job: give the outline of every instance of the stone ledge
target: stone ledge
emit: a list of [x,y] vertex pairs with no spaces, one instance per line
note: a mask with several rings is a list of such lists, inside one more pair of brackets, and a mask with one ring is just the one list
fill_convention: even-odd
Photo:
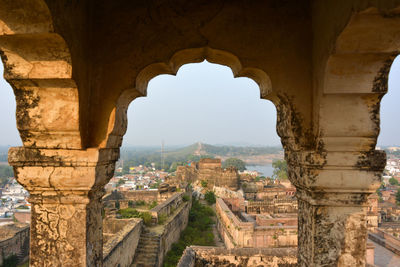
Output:
[[10,165],[15,167],[32,166],[38,166],[42,167],[51,166],[61,166],[66,167],[70,166],[75,167],[92,167],[101,165],[105,165],[117,160],[119,156],[119,149],[100,149],[90,148],[85,150],[67,149],[43,149],[20,147],[13,147],[9,149],[8,157]]

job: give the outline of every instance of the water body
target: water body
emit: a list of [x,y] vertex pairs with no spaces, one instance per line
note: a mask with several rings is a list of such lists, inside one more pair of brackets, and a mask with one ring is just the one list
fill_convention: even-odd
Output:
[[260,175],[267,177],[271,177],[273,173],[273,169],[272,164],[267,164],[269,165],[247,165],[246,168],[248,170],[256,171],[260,173],[262,174]]

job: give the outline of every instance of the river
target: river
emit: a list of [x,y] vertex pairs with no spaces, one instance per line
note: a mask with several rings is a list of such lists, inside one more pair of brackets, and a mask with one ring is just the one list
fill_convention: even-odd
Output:
[[246,168],[248,170],[256,171],[262,174],[262,176],[269,177],[271,177],[273,173],[273,169],[272,164],[268,164],[270,165],[247,165]]

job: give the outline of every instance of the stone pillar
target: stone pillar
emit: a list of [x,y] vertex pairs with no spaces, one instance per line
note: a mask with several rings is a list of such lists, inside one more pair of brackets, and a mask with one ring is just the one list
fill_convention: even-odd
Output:
[[298,254],[299,266],[365,266],[366,244],[367,234],[366,215],[368,203],[366,198],[379,187],[381,173],[385,165],[385,153],[381,151],[373,151],[369,153],[349,152],[334,152],[320,151],[318,152],[288,153],[290,170],[288,175],[297,188],[297,196],[299,203],[299,227]]
[[9,162],[13,166],[17,180],[29,191],[30,195],[29,201],[32,205],[31,224],[30,266],[102,266],[102,231],[101,200],[104,190],[104,186],[112,176],[114,172],[114,162],[118,156],[118,151],[109,149],[68,150],[54,149],[37,149],[20,147],[9,149]]

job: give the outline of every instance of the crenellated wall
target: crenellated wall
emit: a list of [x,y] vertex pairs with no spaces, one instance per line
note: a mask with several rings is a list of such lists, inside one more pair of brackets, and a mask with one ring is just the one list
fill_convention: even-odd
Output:
[[236,168],[231,167],[224,169],[221,166],[221,159],[211,159],[205,158],[200,160],[196,165],[192,164],[189,166],[179,166],[177,169],[176,176],[179,180],[188,182],[192,183],[196,181],[207,181],[207,189],[213,189],[214,186],[221,187],[226,187],[232,190],[237,190],[239,186],[239,180],[240,176]]

